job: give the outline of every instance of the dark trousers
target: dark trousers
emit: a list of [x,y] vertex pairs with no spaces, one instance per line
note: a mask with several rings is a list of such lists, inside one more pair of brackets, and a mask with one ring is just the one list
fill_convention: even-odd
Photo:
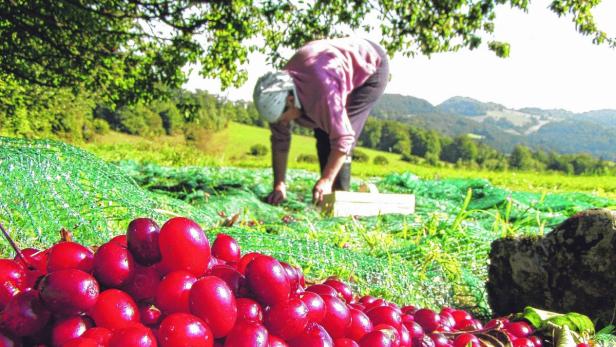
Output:
[[[383,94],[389,78],[389,72],[388,59],[387,55],[379,45],[372,44],[381,54],[382,63],[375,73],[369,77],[364,84],[352,91],[347,100],[346,110],[352,127],[355,133],[355,143],[357,143],[366,121],[370,112],[378,100]],[[314,129],[314,133],[321,172],[323,174],[331,149],[329,135],[324,131],[320,129]],[[350,189],[351,167],[351,161],[349,157],[340,170],[333,184],[333,190],[340,190],[347,191]]]

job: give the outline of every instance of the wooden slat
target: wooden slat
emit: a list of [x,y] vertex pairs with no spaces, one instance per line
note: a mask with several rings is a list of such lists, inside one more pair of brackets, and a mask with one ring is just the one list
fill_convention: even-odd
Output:
[[324,196],[324,201],[321,207],[325,213],[334,216],[348,216],[353,215],[362,216],[366,216],[395,213],[400,214],[412,214],[415,210],[415,199],[414,195],[406,194],[385,194],[367,193],[341,192],[337,192],[330,194]]

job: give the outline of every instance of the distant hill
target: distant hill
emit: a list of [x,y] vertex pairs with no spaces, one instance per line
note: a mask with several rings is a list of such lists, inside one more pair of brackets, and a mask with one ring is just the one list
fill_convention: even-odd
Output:
[[529,107],[518,109],[510,109],[497,103],[483,102],[471,98],[458,96],[451,98],[436,106],[423,99],[395,94],[386,94],[374,108],[373,115],[380,118],[398,120],[412,125],[435,130],[450,136],[472,133],[481,136],[486,143],[504,152],[510,152],[516,144],[523,144],[536,149],[542,148],[563,153],[578,153],[585,152],[609,160],[616,161],[616,110],[605,109],[581,113],[576,113],[562,109],[544,109]]

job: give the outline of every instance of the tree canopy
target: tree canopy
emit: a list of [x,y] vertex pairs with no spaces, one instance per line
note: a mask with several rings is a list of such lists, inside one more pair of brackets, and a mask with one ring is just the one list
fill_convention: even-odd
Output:
[[[312,39],[345,35],[356,29],[379,30],[383,35],[382,44],[390,53],[401,52],[406,55],[423,54],[455,50],[465,47],[473,49],[482,44],[481,34],[494,31],[495,7],[506,4],[526,11],[530,0],[332,0],[324,1],[242,0],[210,1],[176,0],[8,0],[0,3],[0,77],[38,86],[81,88],[93,91],[113,102],[128,103],[158,95],[160,86],[178,87],[187,79],[185,67],[190,63],[197,65],[203,77],[218,78],[224,87],[243,84],[247,74],[241,69],[251,51],[259,51],[268,55],[274,65],[282,62],[281,52],[282,48],[296,48]],[[616,42],[596,26],[591,11],[601,0],[552,0],[550,9],[558,15],[570,15],[578,32],[591,36],[594,43],[615,46]],[[507,56],[509,49],[508,43],[490,41],[487,46],[501,56]]]

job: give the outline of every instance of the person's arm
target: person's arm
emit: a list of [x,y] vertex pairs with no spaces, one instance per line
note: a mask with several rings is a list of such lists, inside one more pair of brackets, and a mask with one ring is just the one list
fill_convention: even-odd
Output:
[[330,194],[332,191],[332,186],[337,175],[345,161],[347,156],[347,153],[332,149],[329,155],[328,160],[323,173],[322,177],[318,180],[313,189],[313,202],[317,204],[321,203],[325,194]]
[[290,145],[290,127],[279,124],[271,124],[270,127],[272,133],[271,138],[271,148],[273,176],[273,187],[272,191],[267,198],[267,202],[275,205],[279,204],[286,199],[286,175],[288,156]]

